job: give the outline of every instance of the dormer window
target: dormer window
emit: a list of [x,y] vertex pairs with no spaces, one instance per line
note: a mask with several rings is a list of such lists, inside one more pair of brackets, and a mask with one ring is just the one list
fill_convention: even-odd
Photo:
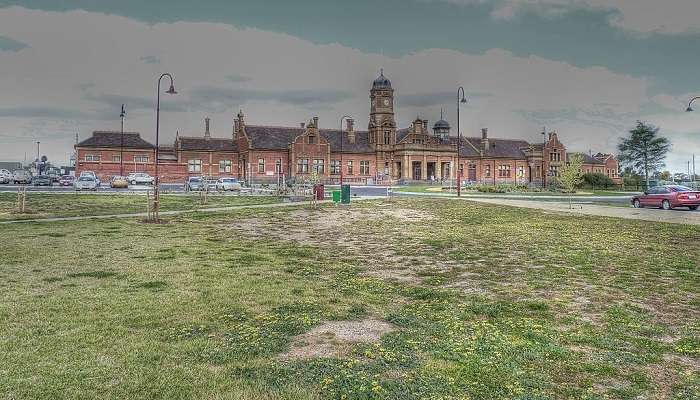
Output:
[[316,137],[313,135],[309,135],[308,138],[308,144],[316,144]]

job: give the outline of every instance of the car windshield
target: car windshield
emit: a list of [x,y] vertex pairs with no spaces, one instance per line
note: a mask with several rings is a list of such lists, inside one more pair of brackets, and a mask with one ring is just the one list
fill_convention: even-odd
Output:
[[237,181],[236,179],[230,178],[228,179],[222,179],[223,182],[228,183],[236,183]]
[[684,186],[676,185],[678,186],[669,186],[669,189],[674,192],[683,192],[692,191],[692,189],[688,187]]
[[62,179],[68,180],[72,180],[74,178],[71,176],[63,176]]
[[49,177],[45,175],[40,175],[35,177],[38,179],[48,179]]
[[87,176],[83,176],[79,178],[79,181],[85,182],[88,181],[93,181],[95,180],[91,177]]
[[194,182],[196,183],[201,182],[201,178],[190,178],[190,180],[189,178],[190,182]]

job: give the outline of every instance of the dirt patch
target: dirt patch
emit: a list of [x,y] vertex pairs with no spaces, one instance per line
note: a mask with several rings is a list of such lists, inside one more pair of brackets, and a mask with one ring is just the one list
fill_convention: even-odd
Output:
[[330,321],[319,326],[306,333],[293,338],[290,351],[281,355],[280,358],[284,360],[299,359],[306,359],[320,357],[340,357],[347,354],[351,349],[353,344],[378,342],[383,334],[393,331],[395,327],[390,323],[377,319],[367,319],[358,321]]

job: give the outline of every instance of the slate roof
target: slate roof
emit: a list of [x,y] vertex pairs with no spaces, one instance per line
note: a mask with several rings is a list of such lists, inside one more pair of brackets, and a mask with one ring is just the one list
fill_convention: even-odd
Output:
[[[251,142],[251,147],[254,149],[271,150],[276,149],[287,149],[289,144],[293,143],[297,136],[302,135],[306,129],[299,127],[246,126],[245,131]],[[321,129],[320,134],[331,144],[331,149],[335,152],[340,151],[342,138],[342,148],[344,153],[366,153],[373,152],[368,142],[368,131],[355,131],[355,143],[349,143],[347,135],[347,131],[334,130],[330,129]]]
[[[501,158],[526,159],[524,149],[528,148],[530,144],[523,140],[489,138],[489,147],[483,154],[485,158]],[[461,147],[460,156],[471,157],[480,156],[480,150],[482,149],[481,138],[471,137],[462,138],[463,142],[463,146]]]
[[606,164],[602,161],[585,153],[575,152],[569,152],[571,153],[567,153],[567,159],[573,156],[578,154],[578,155],[582,156],[584,165],[585,164],[593,164],[604,165]]
[[238,151],[238,146],[232,139],[220,138],[213,138],[207,139],[203,137],[190,137],[178,136],[179,149],[184,150],[224,151]]
[[[121,147],[122,134],[118,131],[94,131],[91,137],[84,140],[78,143],[77,147]],[[141,138],[139,132],[124,132],[123,139],[123,144],[125,148],[153,149],[155,146]]]

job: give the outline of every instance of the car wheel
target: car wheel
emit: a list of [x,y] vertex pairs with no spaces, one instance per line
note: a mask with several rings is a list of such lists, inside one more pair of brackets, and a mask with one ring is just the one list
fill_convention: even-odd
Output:
[[641,204],[639,200],[640,199],[635,199],[633,202],[633,207],[636,208],[641,208]]
[[691,206],[687,207],[690,209],[688,210],[694,211],[698,209],[698,207],[696,204],[695,206]]
[[671,210],[672,207],[671,206],[669,201],[667,200],[663,200],[662,203],[662,209],[667,210]]

